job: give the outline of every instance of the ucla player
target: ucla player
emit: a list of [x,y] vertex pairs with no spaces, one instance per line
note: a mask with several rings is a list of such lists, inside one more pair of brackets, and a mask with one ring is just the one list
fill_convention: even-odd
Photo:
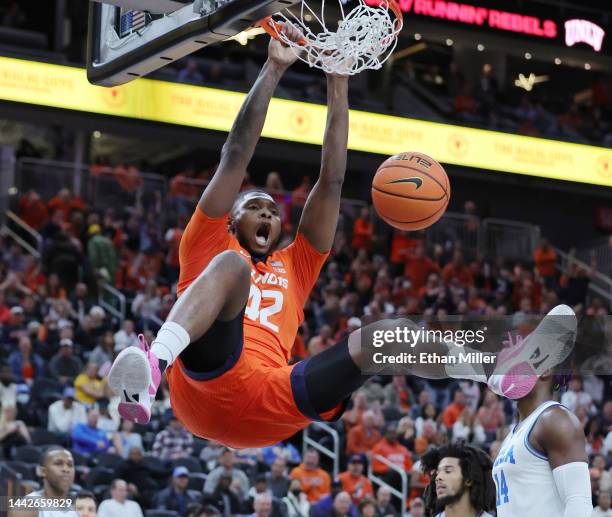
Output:
[[564,407],[552,400],[555,376],[548,373],[539,378],[531,392],[518,401],[519,421],[503,442],[493,467],[493,476],[496,486],[497,517],[591,517],[592,512],[591,487],[587,461],[585,435],[576,416]]
[[431,517],[492,517],[491,511],[495,509],[496,490],[491,476],[492,460],[483,450],[461,444],[454,444],[431,450],[424,454],[421,460],[423,471],[430,474],[430,482],[424,494],[426,502],[426,516]]

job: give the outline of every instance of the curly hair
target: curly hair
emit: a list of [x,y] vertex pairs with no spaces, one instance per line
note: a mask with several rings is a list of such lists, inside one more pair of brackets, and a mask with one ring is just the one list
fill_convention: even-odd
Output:
[[422,467],[424,472],[430,474],[430,481],[424,492],[425,506],[425,516],[433,517],[438,510],[435,483],[436,471],[441,460],[447,457],[458,458],[464,483],[470,481],[469,494],[470,501],[478,515],[482,512],[495,510],[496,496],[496,490],[492,475],[492,460],[484,450],[459,443],[429,450],[421,459]]

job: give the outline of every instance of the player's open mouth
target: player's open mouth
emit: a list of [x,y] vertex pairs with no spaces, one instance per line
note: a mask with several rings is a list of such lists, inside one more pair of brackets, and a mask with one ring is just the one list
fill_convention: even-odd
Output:
[[270,235],[271,227],[270,223],[262,223],[257,227],[256,234],[256,243],[260,246],[266,246]]

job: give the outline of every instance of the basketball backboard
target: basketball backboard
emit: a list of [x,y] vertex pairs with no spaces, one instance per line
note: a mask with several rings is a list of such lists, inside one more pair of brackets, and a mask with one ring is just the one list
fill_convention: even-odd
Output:
[[[187,3],[183,0],[166,3],[179,8],[165,14],[155,14],[149,11],[141,11],[132,9],[135,0],[109,0],[113,4],[90,0],[88,31],[87,74],[89,82],[97,85],[114,86],[145,76],[169,63],[214,43],[225,40],[252,26],[261,19],[299,2],[298,0],[191,0]],[[159,12],[160,1],[151,3],[159,7],[155,11]]]

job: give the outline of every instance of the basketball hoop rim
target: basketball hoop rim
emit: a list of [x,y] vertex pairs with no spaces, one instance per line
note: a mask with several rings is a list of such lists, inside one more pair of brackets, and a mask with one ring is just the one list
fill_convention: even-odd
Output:
[[[260,27],[270,36],[275,39],[280,41],[280,37],[279,35],[282,30],[280,23],[275,21],[272,16],[268,16],[256,23],[255,26]],[[395,27],[394,33],[395,37],[403,27],[403,14],[396,0],[381,0],[379,7],[386,5],[387,10],[391,10],[395,16],[394,25]],[[302,37],[297,43],[301,46],[304,46],[308,43]],[[363,0],[358,1],[363,2]]]

